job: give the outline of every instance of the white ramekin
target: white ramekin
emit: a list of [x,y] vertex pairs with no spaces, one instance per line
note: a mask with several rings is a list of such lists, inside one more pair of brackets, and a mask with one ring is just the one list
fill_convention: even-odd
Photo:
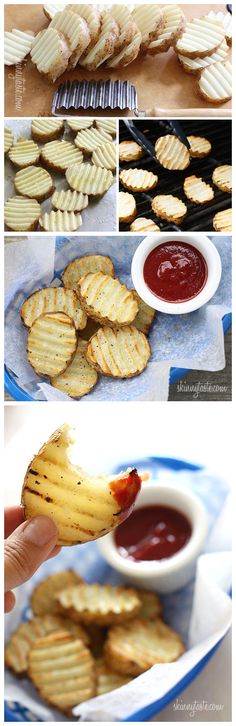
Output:
[[184,586],[194,577],[197,559],[202,549],[207,532],[208,522],[206,511],[201,501],[191,492],[183,488],[170,485],[164,482],[153,482],[143,484],[134,509],[149,505],[166,505],[174,508],[185,514],[192,526],[192,533],[188,542],[181,550],[171,557],[164,560],[135,562],[120,555],[116,546],[113,533],[106,535],[97,542],[103,556],[108,563],[123,576],[125,580],[138,587],[155,590],[161,593],[167,593],[178,590]]
[[[212,242],[206,235],[199,233],[188,234],[171,232],[173,233],[167,233],[151,235],[145,238],[137,248],[134,254],[132,262],[131,273],[134,286],[139,295],[148,305],[161,312],[171,314],[183,314],[191,312],[200,308],[210,300],[216,291],[220,282],[222,269],[220,256],[215,246]],[[193,246],[201,252],[206,261],[208,269],[208,277],[204,288],[193,298],[185,302],[175,303],[164,301],[154,294],[147,285],[144,279],[143,273],[143,269],[146,258],[153,249],[159,245],[170,241],[182,241]]]

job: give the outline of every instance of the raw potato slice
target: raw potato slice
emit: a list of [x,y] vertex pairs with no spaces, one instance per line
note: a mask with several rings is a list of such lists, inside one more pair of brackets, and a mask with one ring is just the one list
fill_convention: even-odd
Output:
[[232,210],[230,207],[229,209],[218,212],[213,218],[213,228],[218,232],[225,232],[229,233],[232,232]]
[[118,4],[120,5],[112,5],[109,10],[112,16],[118,25],[119,29],[119,35],[118,39],[116,43],[115,52],[118,53],[131,43],[137,30],[137,25],[133,19],[131,14],[129,10],[126,5]]
[[101,14],[97,7],[93,5],[89,4],[79,4],[75,5],[70,3],[67,7],[68,11],[69,9],[81,16],[86,22],[88,26],[90,34],[91,41],[87,51],[94,46],[99,36],[101,24]]
[[129,623],[122,625],[115,625],[110,629],[105,647],[105,656],[109,666],[119,672],[135,676],[139,675],[157,663],[169,663],[178,659],[184,653],[184,645],[182,640],[178,633],[167,625],[160,619],[153,621],[149,621],[136,618]]
[[19,196],[14,196],[16,197],[9,198],[5,204],[4,209],[4,220],[7,227],[13,231],[31,231],[37,228],[39,219],[41,212],[41,208],[36,199],[31,200],[27,198]]
[[74,291],[63,287],[45,287],[31,294],[24,302],[21,308],[20,314],[24,325],[30,328],[36,319],[45,313],[60,312],[64,313],[70,317],[74,322],[76,329],[81,330],[86,327],[87,317],[81,307],[78,299]]
[[138,311],[138,305],[131,291],[117,279],[97,271],[96,273],[89,273],[80,279],[77,288],[77,293],[83,308],[90,317],[98,322],[112,326],[125,326],[133,321]]
[[46,614],[40,617],[36,617],[31,620],[21,624],[19,626],[12,634],[5,648],[5,664],[18,675],[22,675],[26,674],[28,665],[28,657],[31,646],[36,639],[49,633],[60,629],[64,622],[64,630],[66,627],[67,620],[61,617],[46,613]]
[[35,641],[29,654],[29,666],[28,670],[29,676],[44,700],[68,714],[69,709],[78,704],[96,695],[95,663],[91,653],[81,641],[62,630]]
[[147,191],[153,189],[157,185],[158,181],[158,176],[148,171],[142,169],[133,168],[125,170],[122,170],[119,176],[123,186],[128,189],[134,192],[138,192]]
[[138,305],[138,312],[133,322],[133,324],[138,330],[147,335],[156,315],[156,311],[144,302],[140,297],[136,291],[132,291],[134,296],[137,301]]
[[36,166],[29,166],[18,171],[15,176],[14,183],[16,190],[19,194],[42,201],[48,198],[53,193],[54,187],[53,181],[51,175],[43,168]]
[[42,315],[34,321],[29,331],[27,345],[27,358],[37,374],[41,375],[54,376],[65,370],[71,361],[77,346],[77,337],[74,322],[66,314],[59,312],[54,313],[47,313]]
[[36,164],[39,160],[40,154],[40,150],[37,144],[33,140],[23,139],[18,139],[16,142],[11,148],[8,155],[11,161],[16,167],[20,168],[24,168],[33,164]]
[[232,16],[230,12],[225,13],[221,12],[210,11],[207,16],[223,24],[225,35],[227,41],[231,46],[232,40]]
[[45,143],[57,139],[63,133],[64,129],[64,121],[60,119],[45,118],[36,118],[32,119],[31,126],[31,135],[34,140],[40,142]]
[[55,594],[68,587],[79,584],[82,581],[79,575],[72,570],[66,570],[50,575],[41,581],[33,590],[31,598],[31,607],[34,615],[58,614],[58,604],[55,598]]
[[56,594],[56,598],[62,613],[76,622],[89,623],[101,626],[105,626],[125,621],[133,618],[139,611],[141,606],[141,602],[136,591],[130,588],[114,586],[107,584],[103,585],[96,583],[89,584],[84,583],[70,587]]
[[148,219],[144,217],[139,217],[132,222],[130,226],[130,230],[133,232],[140,232],[147,233],[160,231],[160,227],[150,219]]
[[69,119],[67,119],[67,124],[71,130],[77,133],[79,131],[89,128],[93,125],[93,119],[73,118]]
[[219,62],[205,68],[201,73],[198,83],[198,90],[200,94],[204,99],[213,104],[221,104],[226,102],[232,98],[232,67],[230,61],[225,62]]
[[214,191],[210,185],[205,182],[202,178],[192,175],[193,176],[186,177],[184,181],[184,192],[187,197],[194,203],[199,204],[204,204],[210,201],[214,198]]
[[93,335],[89,342],[87,354],[88,361],[95,367],[97,371],[105,375],[115,378],[128,378],[140,374],[146,367],[151,353],[149,344],[144,334],[137,330],[134,325],[121,328],[104,327],[99,329],[95,335]]
[[141,47],[141,51],[147,51],[148,47],[152,41],[156,39],[163,22],[162,11],[158,5],[154,4],[146,4],[142,5],[136,6],[132,13],[133,18],[137,25],[142,35]]
[[86,151],[84,152],[90,153],[106,142],[112,142],[112,136],[104,131],[95,128],[91,128],[80,131],[75,138],[74,142],[76,146],[80,149]]
[[148,53],[152,54],[156,54],[160,52],[166,52],[176,41],[183,32],[185,25],[185,18],[181,8],[177,5],[171,5],[173,4],[162,7],[162,18],[163,22],[157,37],[157,39],[153,40],[148,47]]
[[177,41],[175,47],[176,53],[191,58],[197,57],[202,58],[214,52],[221,44],[223,42],[225,33],[222,24],[206,16],[201,16],[203,17],[193,19],[186,24],[184,32]]
[[111,171],[94,165],[83,163],[80,165],[75,163],[66,170],[66,178],[69,185],[72,189],[85,194],[97,196],[105,193],[113,183],[113,176]]
[[112,261],[109,257],[101,255],[89,255],[77,258],[67,265],[62,275],[62,280],[65,287],[70,288],[77,291],[78,285],[79,280],[90,272],[101,272],[108,275],[114,277],[114,267]]
[[63,211],[72,212],[76,212],[80,211],[88,206],[88,196],[81,193],[77,193],[76,191],[67,190],[63,190],[59,191],[56,190],[53,195],[51,199],[52,206],[56,209]]
[[105,143],[94,150],[91,157],[92,163],[96,165],[107,169],[114,170],[116,169],[116,146],[112,143]]
[[87,341],[80,339],[78,341],[77,349],[72,361],[67,368],[66,371],[58,376],[51,379],[51,385],[60,390],[69,396],[76,399],[80,398],[88,393],[93,389],[97,382],[98,375],[94,368],[91,367],[86,358],[87,345],[88,345]]
[[213,182],[221,191],[230,193],[232,190],[232,166],[228,165],[223,165],[218,167],[213,171],[212,180]]
[[132,678],[116,672],[110,669],[110,666],[106,662],[104,658],[100,658],[96,660],[97,691],[97,696],[99,696],[112,691],[121,687],[129,683]]
[[7,153],[10,149],[14,143],[14,134],[12,130],[8,128],[5,127],[4,130],[4,153]]
[[12,31],[6,31],[4,34],[4,65],[10,66],[22,62],[29,53],[31,49],[34,37],[34,33],[31,31],[24,31],[17,29],[12,29]]
[[118,200],[119,216],[119,223],[125,223],[132,222],[137,212],[136,201],[133,195],[125,192],[119,192]]
[[144,151],[142,147],[134,141],[124,141],[119,143],[119,157],[120,161],[134,161],[139,159],[143,157],[144,155]]
[[31,58],[32,62],[40,73],[46,76],[50,82],[54,83],[59,76],[63,74],[67,67],[71,51],[64,36],[55,29],[49,26],[46,30],[39,32],[33,42],[31,52]]
[[228,46],[225,38],[222,43],[218,48],[212,55],[206,56],[203,58],[196,58],[192,59],[186,57],[179,54],[178,59],[185,71],[191,74],[197,75],[206,67],[215,63],[219,61],[223,61],[226,59],[228,52]]
[[183,170],[189,166],[190,160],[190,153],[186,146],[179,140],[176,136],[167,134],[158,138],[155,143],[155,148],[156,156],[159,162],[165,169],[172,170]]
[[60,231],[69,232],[76,231],[82,224],[82,219],[80,214],[72,212],[64,211],[55,211],[53,210],[40,216],[39,223],[41,228],[45,231],[55,232]]
[[65,424],[51,436],[31,462],[27,470],[22,491],[22,503],[25,508],[25,515],[27,519],[42,514],[50,516],[54,520],[58,530],[58,545],[68,546],[94,540],[112,530],[129,515],[141,486],[141,480],[136,469],[127,471],[115,476],[103,475],[95,476],[88,474],[79,466],[75,464],[75,445],[78,445],[73,428]]
[[187,213],[187,207],[179,198],[172,195],[158,195],[152,199],[152,208],[155,214],[162,219],[178,224],[182,222],[185,217]]
[[96,118],[95,121],[96,127],[100,130],[102,130],[110,134],[115,137],[116,137],[117,129],[117,120],[112,118]]
[[112,68],[120,68],[125,67],[132,63],[138,56],[140,49],[142,39],[142,35],[138,28],[133,39],[130,44],[126,46],[117,54],[112,56],[112,58],[106,63],[107,67]]
[[68,43],[71,53],[68,64],[68,69],[74,69],[76,66],[80,58],[90,44],[90,34],[88,26],[84,19],[67,8],[64,11],[56,13],[51,22],[50,27],[55,28],[60,33],[64,35]]
[[187,138],[190,145],[190,153],[191,157],[202,158],[210,154],[212,147],[210,141],[206,138],[193,135],[187,136]]
[[44,163],[48,168],[54,171],[59,172],[64,172],[67,168],[73,164],[82,164],[83,156],[81,152],[75,147],[73,143],[63,140],[57,140],[46,143],[43,147],[41,151],[41,156]]
[[136,590],[138,596],[141,601],[141,609],[139,613],[139,618],[150,621],[151,620],[155,620],[160,617],[162,612],[160,600],[157,594],[151,591],[140,590]]
[[57,4],[50,4],[48,5],[43,5],[43,11],[46,17],[50,20],[52,20],[52,19],[57,12],[64,10],[64,9],[66,6],[65,5]]
[[88,70],[91,71],[95,70],[111,56],[112,56],[115,49],[116,43],[119,36],[119,27],[109,12],[104,12],[102,15],[100,34],[96,43],[88,53],[80,60],[80,64]]

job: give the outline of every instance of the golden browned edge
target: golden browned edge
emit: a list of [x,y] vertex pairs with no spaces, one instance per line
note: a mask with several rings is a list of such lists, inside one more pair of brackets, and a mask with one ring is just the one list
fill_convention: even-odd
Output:
[[[47,286],[47,288],[38,288],[26,298],[25,299],[21,307],[20,312],[20,316],[22,320],[23,323],[27,329],[29,329],[33,326],[28,325],[25,323],[24,314],[22,314],[22,311],[25,304],[30,298],[34,297],[35,294],[42,291],[43,290],[50,288],[50,286]],[[56,310],[55,311],[51,311],[51,314],[61,312],[71,319],[74,324],[76,331],[79,330],[83,330],[83,328],[77,328],[74,319],[70,317],[67,313],[64,313],[64,311]],[[77,303],[78,297],[75,291],[71,288],[67,288],[66,286],[62,285],[63,286],[58,286],[60,287],[66,291],[66,290],[70,290],[70,292],[73,292]],[[42,317],[42,315],[46,314],[50,314],[50,311],[43,313],[39,316],[37,317]],[[35,318],[34,322],[39,318]]]
[[[175,224],[181,223],[186,216],[187,214],[187,206],[185,212],[178,216],[176,215],[167,215],[167,213],[161,211],[161,215],[157,210],[156,212],[154,201],[155,203],[155,196],[152,201],[152,209],[158,218],[168,220],[166,221],[177,223]],[[183,201],[179,199],[178,197],[178,201]]]
[[[85,303],[78,284],[78,290],[77,294],[81,304],[81,306],[88,317],[97,322],[101,323],[102,326],[107,325],[112,328],[123,327],[121,328],[128,326],[134,321],[134,317],[128,321],[122,323],[115,321],[110,321],[110,319],[106,317],[102,317],[99,313],[94,313],[94,309],[90,306]],[[119,278],[114,278],[117,279]]]
[[[149,355],[147,359],[146,363],[142,370],[134,373],[129,374],[123,377],[119,375],[115,376],[112,373],[108,372],[104,372],[104,371],[94,359],[92,354],[91,347],[91,342],[94,337],[96,337],[97,333],[96,333],[92,336],[91,337],[89,341],[87,350],[86,355],[88,362],[94,367],[96,371],[100,373],[104,376],[107,376],[115,379],[119,378],[123,378],[124,379],[134,377],[141,374],[145,368],[146,368],[151,355],[151,347],[149,342],[145,334],[140,331],[137,331],[146,338],[146,340],[149,350]],[[116,328],[118,327],[122,327],[122,326],[116,326]],[[123,327],[127,327],[128,326],[124,326]],[[135,330],[137,330],[136,327]],[[108,326],[111,327],[113,326]]]
[[[81,257],[75,259],[70,261],[64,269],[61,277],[62,277],[63,286],[66,287],[67,287],[64,283],[64,276],[70,266],[75,260],[80,259],[97,256],[95,255],[81,255]],[[112,268],[112,272],[110,274],[109,272],[110,276],[114,278],[115,274],[114,265],[112,260],[110,256],[106,255],[100,255],[98,256],[106,257],[111,263]],[[74,289],[72,288],[67,288],[70,289]],[[78,296],[76,292],[77,298]]]
[[121,182],[124,187],[125,188],[131,191],[136,192],[144,192],[154,189],[158,182],[158,175],[156,174],[154,174],[155,177],[155,181],[148,185],[144,187],[138,187],[134,185],[128,185],[127,182],[123,181],[122,176],[122,175],[123,169],[120,173],[119,177]]

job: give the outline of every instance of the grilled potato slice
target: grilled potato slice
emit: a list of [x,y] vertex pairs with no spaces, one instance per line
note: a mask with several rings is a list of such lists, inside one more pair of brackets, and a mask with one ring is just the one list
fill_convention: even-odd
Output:
[[188,199],[190,199],[193,203],[200,204],[204,204],[210,202],[214,197],[214,192],[213,188],[200,177],[194,175],[185,178],[184,183],[184,192]]
[[117,587],[107,584],[101,585],[97,583],[88,584],[83,583],[76,586],[68,588],[56,594],[56,599],[62,613],[71,618],[74,622],[90,623],[101,626],[105,626],[125,621],[133,618],[139,611],[142,603],[134,589],[122,587]]
[[150,233],[160,231],[160,227],[154,222],[150,219],[143,217],[138,217],[131,223],[130,227],[130,231],[140,233],[140,232],[145,233]]
[[175,136],[170,134],[166,134],[165,136],[161,136],[156,140],[155,147],[156,156],[159,162],[165,169],[172,170],[183,170],[187,168],[190,163],[191,158],[190,153],[186,146]]
[[131,194],[126,192],[119,192],[118,197],[118,207],[119,223],[124,223],[132,222],[136,216],[137,210],[135,197]]
[[96,370],[104,375],[110,376],[116,378],[126,378],[135,376],[142,372],[146,367],[151,353],[149,344],[145,335],[138,330],[132,325],[119,328],[104,327],[99,329],[90,339],[87,351],[87,359]]
[[181,223],[187,214],[187,208],[185,204],[179,198],[172,195],[158,195],[153,198],[151,206],[155,214],[160,218],[177,224]]
[[75,292],[64,287],[46,287],[35,292],[26,299],[23,304],[20,312],[23,322],[27,327],[31,327],[35,320],[42,315],[49,312],[62,312],[69,316],[74,322],[76,329],[81,330],[86,327],[87,321],[87,317],[80,304]]
[[77,346],[77,338],[75,325],[71,318],[66,314],[59,312],[47,313],[37,318],[32,325],[29,332],[27,346],[27,353],[28,361],[39,375],[55,376],[64,371],[71,361]]
[[119,157],[120,161],[128,162],[129,161],[135,161],[143,157],[145,152],[144,151],[142,147],[136,142],[134,141],[128,140],[119,143]]
[[65,287],[70,288],[77,291],[78,285],[79,280],[83,277],[90,272],[101,272],[108,275],[114,277],[114,267],[112,261],[108,256],[102,255],[88,255],[77,258],[68,264],[63,273],[62,276],[63,283]]
[[156,315],[156,311],[144,302],[140,297],[136,291],[132,290],[134,296],[137,301],[138,305],[138,312],[133,322],[133,324],[138,330],[147,335]]
[[187,139],[190,145],[190,153],[191,157],[202,158],[210,154],[212,146],[209,140],[203,137],[201,137],[193,135],[188,135]]
[[65,631],[62,630],[57,632],[36,640],[29,653],[29,661],[28,674],[44,700],[63,711],[68,713],[69,709],[78,704],[96,695],[96,682],[95,665],[93,657],[88,649],[80,639],[76,639]]
[[25,476],[22,494],[22,503],[25,508],[25,515],[27,519],[40,514],[45,514],[54,520],[58,530],[58,545],[71,545],[94,540],[110,531],[128,516],[133,506],[141,485],[141,480],[136,470],[127,471],[117,476],[92,476],[73,463],[74,445],[76,441],[73,430],[69,425],[64,425],[53,434],[30,463]]
[[214,169],[212,176],[212,180],[213,182],[221,191],[231,193],[232,191],[232,166],[227,164],[225,165],[219,166]]
[[138,305],[132,293],[124,284],[122,285],[119,280],[100,272],[95,273],[89,273],[80,279],[78,283],[77,292],[79,298],[82,306],[86,313],[93,319],[104,324],[108,323],[112,326],[122,326],[131,323],[134,319],[138,311]]
[[152,189],[157,185],[158,181],[158,176],[148,171],[141,169],[136,169],[132,168],[130,169],[126,169],[121,171],[119,177],[121,182],[124,187],[134,192],[148,191]]
[[82,192],[82,193],[95,196],[104,194],[113,183],[114,179],[111,171],[104,168],[86,163],[81,164],[74,164],[66,170],[66,178],[70,187],[78,192]]
[[97,696],[107,693],[119,688],[128,683],[132,680],[132,676],[126,676],[122,674],[118,673],[111,669],[109,665],[105,661],[104,656],[96,660],[97,691]]
[[62,623],[67,623],[66,619],[63,619],[62,617],[50,614],[46,614],[40,617],[37,617],[31,620],[21,624],[11,636],[5,648],[5,664],[18,675],[22,675],[27,672],[29,651],[33,643],[36,639],[62,627]]
[[232,232],[232,208],[227,208],[229,209],[223,210],[215,214],[212,221],[213,227],[217,232],[223,232],[228,233]]
[[58,605],[55,596],[60,590],[64,590],[66,587],[70,587],[83,581],[77,573],[72,570],[66,570],[48,576],[41,581],[33,590],[31,598],[31,604],[32,610],[35,615],[58,614]]
[[160,600],[158,596],[155,592],[151,591],[141,590],[137,589],[136,591],[139,598],[141,602],[141,609],[139,613],[139,618],[150,621],[155,620],[160,617],[162,612]]
[[144,672],[157,663],[169,663],[178,659],[184,653],[184,645],[182,640],[178,633],[168,626],[160,619],[152,621],[144,620],[137,618],[122,625],[115,625],[110,629],[105,647],[105,654],[108,665],[116,671],[130,675],[136,676]]
[[97,382],[98,376],[96,371],[89,363],[86,358],[88,342],[79,338],[78,342],[77,349],[72,361],[64,372],[51,379],[51,385],[73,398],[80,398],[88,393],[93,389]]

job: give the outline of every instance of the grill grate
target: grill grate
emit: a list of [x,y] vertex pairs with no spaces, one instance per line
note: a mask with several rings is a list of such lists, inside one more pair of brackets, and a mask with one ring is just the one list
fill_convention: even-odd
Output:
[[[186,135],[204,136],[212,143],[211,155],[202,159],[192,159],[188,168],[183,171],[167,171],[146,154],[139,161],[120,163],[120,169],[137,168],[143,168],[158,174],[158,185],[148,193],[133,193],[136,199],[137,211],[136,219],[143,216],[156,222],[162,231],[214,231],[212,224],[213,217],[217,212],[231,207],[232,202],[230,193],[224,193],[212,184],[212,174],[215,167],[224,164],[231,164],[231,120],[213,121],[202,120],[196,121],[181,120],[181,125]],[[180,226],[157,218],[151,208],[151,201],[158,194],[171,194],[178,197],[187,205],[188,213]],[[185,177],[194,174],[213,186],[215,194],[213,200],[203,205],[195,204],[188,200],[183,191],[183,184]],[[154,145],[156,140],[160,136],[171,132],[166,121],[144,119],[135,121],[135,125],[141,130]],[[119,121],[119,141],[129,140],[133,138],[123,121]],[[129,231],[130,225],[120,224],[120,231]],[[120,185],[120,191],[127,191],[124,187]]]

